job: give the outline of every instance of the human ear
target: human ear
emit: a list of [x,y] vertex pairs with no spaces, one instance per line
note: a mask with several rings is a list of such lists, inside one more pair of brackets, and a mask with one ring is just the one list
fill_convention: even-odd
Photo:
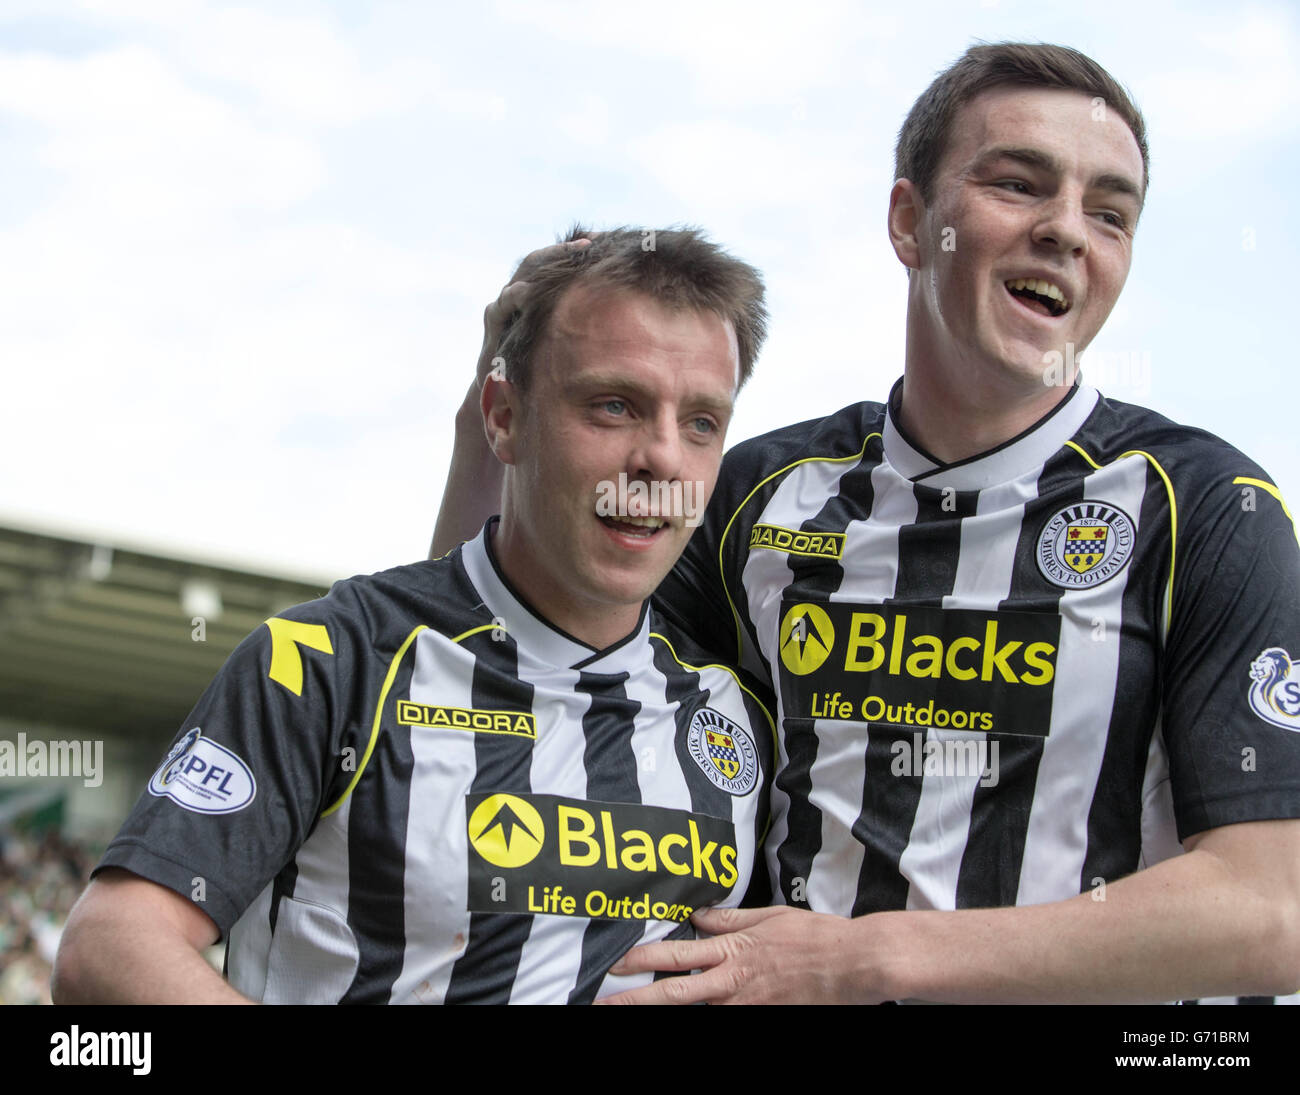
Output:
[[910,269],[921,269],[921,248],[919,238],[919,230],[924,218],[924,203],[915,184],[909,179],[903,178],[896,181],[890,193],[888,216],[888,229],[891,243],[900,262]]
[[518,391],[515,385],[505,379],[499,370],[494,370],[484,378],[480,395],[480,401],[485,431],[490,448],[503,464],[511,465],[516,463],[516,447],[519,424],[518,401]]

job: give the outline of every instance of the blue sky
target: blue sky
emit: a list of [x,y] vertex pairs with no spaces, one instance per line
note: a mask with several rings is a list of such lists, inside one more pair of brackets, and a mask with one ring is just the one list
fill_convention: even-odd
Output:
[[7,0],[0,8],[0,441],[0,518],[328,578],[418,559],[426,547],[449,453],[451,421],[478,352],[481,312],[517,259],[578,219],[594,225],[695,223],[767,274],[773,334],[737,410],[731,441],[886,392],[902,370],[904,278],[884,234],[894,135],[908,107],[932,76],[976,39],[1055,40],[1087,51],[1130,87],[1149,121],[1153,176],[1128,285],[1084,372],[1102,390],[1220,434],[1261,462],[1292,501],[1300,499],[1292,309],[1278,298],[1296,258],[1300,21],[1291,5],[1053,4],[992,0],[883,6],[833,2],[727,3],[260,3]]

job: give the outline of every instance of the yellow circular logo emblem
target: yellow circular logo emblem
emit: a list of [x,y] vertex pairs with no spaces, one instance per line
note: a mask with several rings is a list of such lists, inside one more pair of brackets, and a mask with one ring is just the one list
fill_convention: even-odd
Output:
[[471,845],[483,859],[498,867],[513,868],[526,864],[535,858],[541,849],[544,841],[544,827],[541,816],[531,804],[518,796],[498,792],[483,800],[473,811],[468,822],[468,835]]
[[786,614],[780,629],[780,657],[787,670],[796,675],[805,675],[819,668],[830,654],[834,641],[834,630],[828,614],[818,604],[804,603],[793,606]]

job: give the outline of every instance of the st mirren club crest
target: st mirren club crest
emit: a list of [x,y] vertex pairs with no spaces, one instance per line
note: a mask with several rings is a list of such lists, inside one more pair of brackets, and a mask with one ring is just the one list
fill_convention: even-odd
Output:
[[1108,524],[1101,523],[1093,525],[1085,524],[1068,526],[1064,557],[1066,563],[1078,573],[1085,574],[1103,560],[1110,531]]
[[1113,577],[1127,565],[1132,555],[1135,538],[1133,522],[1123,511],[1105,502],[1087,501],[1062,508],[1052,515],[1039,535],[1036,552],[1039,570],[1048,581],[1062,588],[1085,588],[1101,584]]
[[745,729],[713,709],[705,707],[693,713],[687,736],[688,751],[706,777],[719,788],[733,795],[742,796],[752,790],[757,780],[759,769],[756,749]]

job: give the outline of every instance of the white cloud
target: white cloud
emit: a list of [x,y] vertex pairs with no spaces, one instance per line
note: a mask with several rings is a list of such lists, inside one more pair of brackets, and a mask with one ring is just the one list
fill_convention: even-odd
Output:
[[610,131],[610,110],[608,101],[602,96],[591,94],[585,97],[577,110],[560,115],[556,120],[556,127],[573,142],[588,146],[603,146],[608,139]]
[[36,53],[0,53],[0,112],[44,124],[48,132],[36,151],[41,162],[62,175],[77,192],[76,203],[88,213],[144,226],[177,218],[188,219],[221,208],[247,206],[274,209],[305,197],[321,184],[325,169],[317,147],[300,136],[258,127],[222,100],[190,87],[174,67],[149,48],[132,45],[74,60]]
[[1294,131],[1296,113],[1300,108],[1300,75],[1295,66],[1295,56],[1300,50],[1300,35],[1293,12],[1280,8],[1247,8],[1236,25],[1225,24],[1221,17],[1189,16],[1200,51],[1192,54],[1184,47],[1182,65],[1154,73],[1143,82],[1142,106],[1149,118],[1160,118],[1159,129],[1166,137],[1211,140],[1222,137],[1246,139]]
[[663,0],[653,6],[609,4],[599,0],[506,0],[495,7],[506,20],[535,27],[549,38],[575,50],[575,59],[591,61],[583,46],[654,58],[646,78],[670,81],[678,77],[673,67],[680,65],[692,75],[699,97],[720,109],[746,104],[786,103],[794,108],[809,89],[828,87],[851,68],[868,84],[881,80],[887,67],[889,45],[908,27],[904,16],[867,10],[863,5],[843,0],[792,5],[786,0]]
[[626,158],[641,166],[676,198],[704,209],[761,210],[783,204],[805,205],[810,194],[817,194],[819,201],[828,200],[831,193],[861,192],[873,176],[868,157],[858,140],[846,140],[842,134],[821,133],[800,127],[764,131],[721,121],[691,123],[662,128],[629,141],[625,147]]

